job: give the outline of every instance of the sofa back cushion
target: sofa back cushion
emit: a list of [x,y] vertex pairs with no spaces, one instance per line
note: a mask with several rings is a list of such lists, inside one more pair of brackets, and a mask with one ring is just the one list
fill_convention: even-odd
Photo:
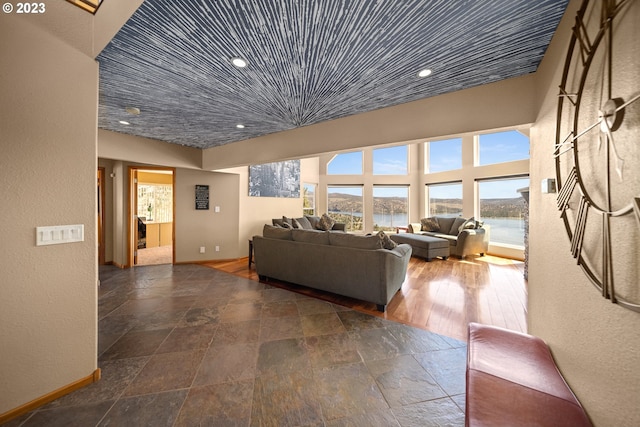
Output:
[[359,249],[368,249],[373,250],[382,248],[383,242],[379,235],[364,236],[345,233],[329,233],[329,238],[330,244],[336,246],[349,247]]
[[296,219],[301,226],[300,228],[305,229],[309,229],[309,230],[314,228],[311,224],[307,217],[303,216],[304,217],[296,218]]
[[317,226],[320,219],[321,218],[317,216],[313,216],[305,215],[305,217],[309,222],[312,228],[313,229],[317,229]]
[[453,224],[456,219],[455,217],[437,217],[437,219],[439,226],[439,232],[445,234],[449,234],[450,231]]
[[447,234],[451,235],[456,236],[459,234],[459,230],[462,225],[467,221],[465,218],[461,217],[456,217]]
[[272,226],[267,224],[265,224],[263,228],[263,237],[268,238],[286,240],[293,240],[292,235],[292,229],[284,228],[276,226]]
[[329,245],[330,243],[329,236],[331,233],[323,231],[314,230],[296,229],[291,230],[293,240],[300,242],[316,244]]

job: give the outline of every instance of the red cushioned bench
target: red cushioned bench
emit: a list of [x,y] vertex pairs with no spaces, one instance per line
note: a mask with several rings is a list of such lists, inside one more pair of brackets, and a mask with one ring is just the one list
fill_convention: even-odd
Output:
[[492,326],[470,323],[469,327],[466,381],[466,402],[465,423],[466,427],[492,426],[568,426],[575,427],[592,425],[584,410],[558,370],[548,347],[544,341],[536,337]]

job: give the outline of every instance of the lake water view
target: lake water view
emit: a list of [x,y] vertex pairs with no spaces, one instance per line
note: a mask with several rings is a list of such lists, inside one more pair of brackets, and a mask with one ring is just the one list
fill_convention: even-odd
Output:
[[[500,243],[519,246],[524,246],[524,218],[483,218],[484,223],[490,226],[490,241],[494,243]],[[408,224],[407,213],[397,213],[392,216],[388,214],[374,214],[374,224],[380,227],[391,228],[402,226],[406,227]],[[361,213],[354,213],[354,216],[361,216]],[[346,212],[343,214],[351,214]]]

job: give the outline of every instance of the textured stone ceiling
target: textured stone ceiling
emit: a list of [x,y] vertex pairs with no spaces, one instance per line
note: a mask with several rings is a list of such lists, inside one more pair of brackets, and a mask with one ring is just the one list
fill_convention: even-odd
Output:
[[[99,128],[107,129],[193,147],[207,148],[446,93],[534,72],[542,58],[567,4],[566,0],[159,0],[146,0],[99,56],[100,76]],[[239,69],[231,65],[230,58],[240,55],[250,63],[246,68]],[[423,67],[433,70],[431,77],[419,78],[417,74]],[[126,112],[125,107],[138,107],[142,114],[133,115]],[[235,128],[238,123],[246,125],[244,129]]]

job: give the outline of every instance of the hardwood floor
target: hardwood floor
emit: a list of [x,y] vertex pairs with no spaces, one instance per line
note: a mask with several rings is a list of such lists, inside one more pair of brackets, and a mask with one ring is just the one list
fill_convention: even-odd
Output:
[[[400,290],[388,305],[386,313],[379,313],[373,304],[274,280],[267,282],[273,286],[281,287],[405,324],[418,327],[462,341],[467,341],[467,326],[469,322],[479,322],[527,333],[526,309],[527,305],[527,284],[523,277],[524,266],[522,262],[488,255],[483,257],[469,257],[462,259],[452,257],[447,260],[435,259],[429,263],[419,258],[411,258],[405,282]],[[204,265],[243,277],[258,281],[258,276],[253,267],[249,268],[247,257],[236,260],[213,262]]]

